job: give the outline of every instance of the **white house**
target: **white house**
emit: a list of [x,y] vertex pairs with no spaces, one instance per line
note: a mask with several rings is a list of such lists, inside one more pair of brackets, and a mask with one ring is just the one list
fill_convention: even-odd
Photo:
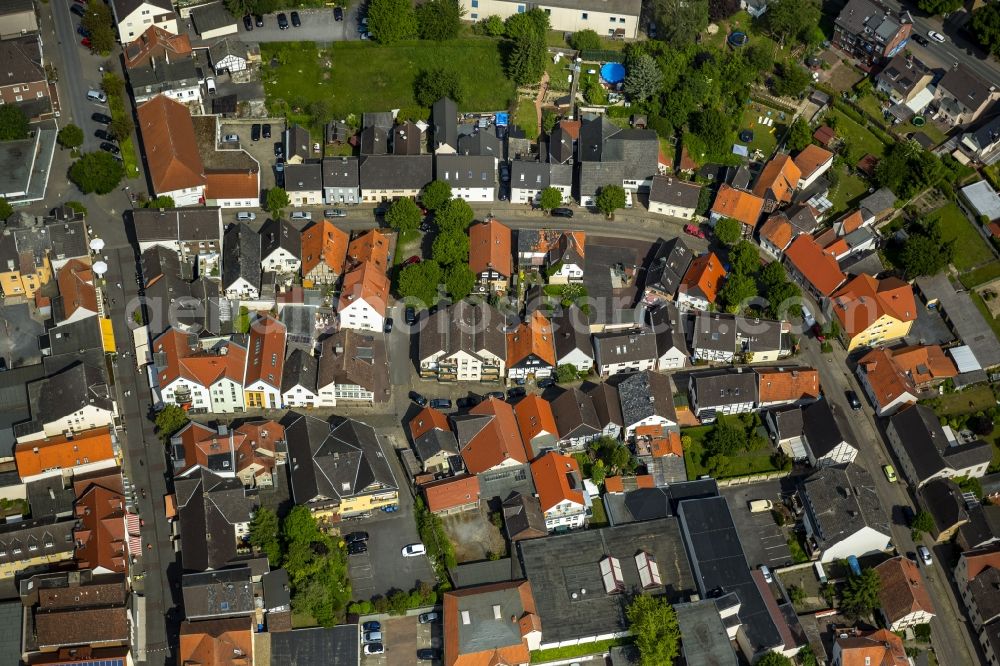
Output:
[[835,418],[828,402],[824,399],[802,406],[802,435],[808,460],[813,467],[851,463],[856,459],[859,450],[845,439]]
[[301,266],[301,232],[287,220],[269,220],[260,231],[261,252],[261,267],[264,271],[282,274],[297,274]]
[[573,365],[578,371],[585,372],[589,371],[594,365],[593,345],[590,339],[588,318],[575,306],[563,309],[550,319],[556,355],[556,365]]
[[[635,39],[638,35],[641,0],[628,0],[610,5],[602,0],[583,0],[578,2],[553,4],[541,3],[532,6],[540,9],[548,15],[551,29],[566,32],[575,32],[588,29],[595,30],[599,35],[620,39]],[[523,13],[526,7],[525,3],[508,0],[461,0],[460,5],[465,11],[464,15],[468,20],[475,21],[494,15],[506,18],[517,13]]]
[[609,376],[622,373],[643,371],[655,368],[658,359],[655,334],[648,328],[640,328],[605,332],[594,334],[593,341],[596,366],[601,376]]
[[119,41],[123,44],[134,41],[152,25],[156,26],[173,34],[178,34],[178,22],[172,4],[169,0],[113,0],[111,5],[118,31]]
[[469,202],[491,202],[495,200],[496,186],[496,160],[493,156],[479,155],[437,154],[435,158],[436,179],[446,182],[452,187],[452,197],[464,199]]
[[902,474],[917,489],[935,478],[982,477],[992,461],[992,445],[988,442],[961,438],[948,426],[942,426],[933,411],[920,403],[904,407],[891,416],[886,427],[886,436],[898,460]]
[[384,272],[380,271],[370,263],[366,263],[344,275],[342,288],[337,310],[341,327],[359,330],[370,330],[382,333],[388,304],[389,281]]
[[228,299],[254,301],[259,298],[261,285],[261,237],[245,224],[239,223],[226,230],[223,240],[223,266],[221,287]]
[[242,386],[246,357],[246,349],[233,341],[223,342],[211,349],[205,349],[194,339],[184,332],[170,328],[153,341],[154,358],[164,358],[165,365],[156,367],[161,402],[185,407],[195,412],[228,413],[243,411],[245,407]]
[[282,404],[282,392],[283,370],[285,359],[286,329],[284,324],[269,315],[261,315],[250,322],[250,332],[247,350],[247,359],[243,385],[244,399],[248,409],[261,408],[278,409]]
[[284,175],[285,189],[293,206],[311,206],[322,205],[324,200],[323,177],[323,164],[316,162],[309,162],[298,164],[286,164]]
[[852,555],[856,557],[886,551],[891,548],[890,513],[878,493],[870,473],[859,465],[847,464],[823,467],[802,482],[803,519],[807,540],[807,548],[811,554],[818,554],[820,561],[825,563],[846,558]]
[[506,338],[502,328],[503,316],[489,304],[463,300],[448,307],[442,307],[428,317],[424,326],[420,328],[418,345],[419,373],[421,378],[436,378],[442,381],[497,381],[506,374]]
[[530,464],[530,468],[537,492],[540,506],[548,531],[582,528],[586,524],[587,507],[590,502],[577,461],[573,457],[564,455],[555,451],[550,451]]
[[14,429],[18,442],[35,440],[71,432],[78,432],[111,425],[117,412],[117,408],[101,371],[96,368],[80,363],[50,377],[28,384],[28,396],[31,407],[31,423],[35,428],[21,427]]
[[247,70],[252,63],[260,61],[259,47],[246,44],[235,38],[225,38],[214,44],[209,48],[209,58],[217,75],[223,72],[235,73]]
[[681,219],[689,220],[695,217],[702,187],[701,185],[663,176],[653,176],[649,196],[649,212]]
[[637,429],[647,427],[655,427],[676,428],[678,424],[673,402],[673,394],[668,376],[655,372],[645,371],[617,377],[613,380],[618,391],[621,410],[624,437],[627,442],[634,436]]
[[687,364],[690,356],[683,323],[680,312],[676,305],[672,303],[667,303],[660,307],[649,311],[649,326],[656,337],[657,369],[662,371],[684,368]]
[[829,170],[833,163],[834,153],[815,144],[810,144],[797,154],[793,161],[800,171],[800,179],[797,186],[801,190],[806,190],[824,174]]
[[879,611],[885,622],[885,626],[891,631],[898,632],[916,625],[929,623],[935,614],[933,605],[917,563],[901,555],[885,561],[873,568],[880,579],[879,602]]
[[302,349],[295,349],[286,360],[283,371],[281,384],[282,402],[285,408],[309,408],[320,406],[320,400],[317,388],[317,381],[318,363],[316,358]]
[[546,261],[548,268],[547,272],[550,284],[565,284],[571,282],[582,282],[585,268],[585,253],[586,233],[578,231],[564,231],[551,245],[547,254]]
[[510,198],[512,203],[539,203],[541,192],[550,185],[550,164],[546,162],[522,160],[515,160],[511,162]]
[[757,403],[757,378],[754,372],[741,372],[738,368],[737,371],[720,370],[691,373],[689,381],[689,400],[692,411],[702,422],[713,421],[718,414],[731,415],[753,411]]

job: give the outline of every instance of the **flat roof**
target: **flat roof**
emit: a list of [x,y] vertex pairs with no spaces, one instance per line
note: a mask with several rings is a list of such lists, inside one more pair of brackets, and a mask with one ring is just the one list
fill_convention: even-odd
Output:
[[359,629],[357,624],[348,624],[325,628],[320,627],[283,632],[271,633],[271,663],[292,666],[356,666],[359,662]]
[[968,293],[958,293],[946,274],[940,274],[935,276],[926,276],[917,279],[916,284],[925,301],[930,302],[938,301],[940,309],[944,310],[947,320],[965,345],[969,347],[982,367],[987,369],[1000,364],[1000,344],[992,329],[972,301]]

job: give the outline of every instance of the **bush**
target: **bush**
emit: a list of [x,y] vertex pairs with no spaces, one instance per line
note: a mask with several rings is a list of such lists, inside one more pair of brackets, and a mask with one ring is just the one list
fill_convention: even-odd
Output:
[[568,40],[571,47],[580,51],[597,51],[603,49],[603,42],[600,36],[593,30],[586,29],[581,31],[576,32],[571,35]]

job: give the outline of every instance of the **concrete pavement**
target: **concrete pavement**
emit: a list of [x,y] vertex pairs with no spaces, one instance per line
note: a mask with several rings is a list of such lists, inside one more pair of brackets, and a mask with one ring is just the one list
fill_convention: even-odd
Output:
[[297,9],[302,25],[297,28],[290,25],[290,10],[283,10],[289,20],[289,27],[284,30],[278,28],[277,13],[264,15],[264,27],[255,27],[250,31],[246,31],[241,18],[239,22],[239,38],[243,41],[249,43],[307,41],[321,43],[325,42],[359,40],[360,34],[357,29],[357,5],[345,10],[344,21],[334,21],[333,8],[317,9]]

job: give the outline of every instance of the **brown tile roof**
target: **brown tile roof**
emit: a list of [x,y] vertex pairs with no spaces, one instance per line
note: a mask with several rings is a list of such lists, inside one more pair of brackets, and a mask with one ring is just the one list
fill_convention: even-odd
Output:
[[659,458],[671,455],[683,457],[683,449],[679,432],[675,430],[670,430],[661,425],[647,425],[636,427],[635,432],[636,439],[642,442],[637,442],[637,446],[654,458]]
[[205,174],[205,198],[213,200],[222,199],[258,199],[260,195],[260,186],[257,172],[248,172],[232,173],[211,171]]
[[841,271],[835,258],[820,247],[813,238],[807,235],[800,235],[794,239],[790,246],[785,250],[785,256],[796,269],[821,295],[828,296],[842,284],[846,277]]
[[757,195],[733,188],[727,184],[721,184],[711,210],[718,215],[735,219],[754,229],[763,209],[764,200]]
[[765,199],[771,199],[781,202],[790,202],[793,194],[797,187],[802,175],[799,168],[789,155],[785,154],[777,156],[765,165],[753,189],[754,194]]
[[824,146],[828,146],[831,141],[837,137],[833,129],[826,125],[821,125],[813,134],[813,138],[819,142]]
[[385,316],[388,304],[389,281],[384,271],[378,268],[372,263],[365,263],[350,271],[344,276],[342,288],[338,306],[338,311],[342,310],[355,300],[362,299],[381,315]]
[[431,407],[425,407],[408,423],[412,441],[416,440],[431,430],[437,429],[449,431],[450,427],[446,416],[438,410]]
[[775,213],[770,216],[759,229],[759,236],[762,240],[766,240],[776,247],[780,250],[784,250],[792,242],[795,230],[784,213]]
[[992,236],[996,238],[1000,239],[1000,222],[991,222],[988,227]]
[[512,332],[507,334],[507,362],[508,366],[516,364],[533,354],[552,366],[556,366],[556,359],[553,335],[550,321],[538,310],[535,310],[527,321],[522,323]]
[[582,122],[578,120],[561,120],[559,125],[573,140],[577,140],[579,138],[579,134]]
[[577,461],[572,457],[554,451],[550,451],[531,463],[531,469],[542,512],[548,511],[564,501],[570,501],[581,505],[585,503],[582,487],[582,478]]
[[760,403],[786,401],[795,401],[807,399],[817,399],[820,395],[820,384],[818,370],[811,368],[776,368],[758,370],[759,385],[758,394]]
[[313,269],[321,263],[325,263],[336,276],[343,273],[349,242],[348,234],[334,225],[330,220],[323,219],[304,230],[301,235],[301,245],[302,275],[308,278]]
[[697,257],[691,263],[679,286],[679,291],[704,296],[710,303],[714,303],[719,289],[726,276],[726,272],[718,258],[713,252]]
[[124,606],[110,608],[92,608],[55,612],[36,612],[35,617],[35,624],[37,643],[40,649],[45,649],[64,646],[122,642],[129,640],[129,612]]
[[685,145],[682,145],[680,151],[680,156],[679,169],[682,171],[692,171],[696,169],[697,165],[691,157]]
[[837,222],[840,226],[839,234],[845,236],[850,233],[857,230],[863,226],[864,218],[860,210],[857,210],[844,216]]
[[[514,410],[521,436],[526,448],[530,448],[530,441],[542,432],[547,432],[558,437],[558,431],[550,403],[536,394],[530,394],[515,405]],[[534,458],[534,451],[528,451],[530,456]]]
[[156,194],[205,185],[204,167],[200,156],[190,113],[186,106],[164,95],[159,95],[138,107],[137,113],[149,174]]
[[71,259],[58,272],[57,281],[63,306],[63,314],[66,319],[81,308],[94,313],[98,313],[97,293],[93,282],[94,276],[91,264],[78,259]]
[[[504,666],[510,664],[525,664],[531,661],[527,643],[523,638],[529,632],[542,630],[536,608],[530,583],[522,580],[496,583],[457,590],[445,593],[443,601],[443,622],[444,666]],[[483,649],[475,652],[462,651],[460,633],[467,631],[460,615],[461,598],[482,595],[494,595],[513,588],[518,592],[521,614],[516,618],[522,638],[520,643],[498,647],[483,646]],[[472,645],[479,641],[470,641]]]
[[74,511],[78,524],[74,531],[74,539],[76,543],[74,558],[81,569],[90,569],[103,568],[116,573],[125,573],[127,565],[127,540],[125,520],[126,513],[124,495],[109,488],[94,484],[79,497],[74,506]]
[[958,372],[953,362],[945,354],[939,345],[931,346],[913,346],[896,349],[878,348],[869,352],[858,361],[858,365],[864,370],[867,380],[877,402],[883,407],[907,392],[916,397],[918,388],[935,380],[956,376]]
[[604,486],[606,493],[623,493],[624,489],[623,478],[619,475],[605,478]]
[[881,582],[879,597],[882,610],[890,624],[914,612],[922,610],[930,614],[934,614],[934,607],[916,563],[904,556],[898,556],[882,563],[874,568]]
[[939,379],[954,377],[958,374],[957,368],[952,360],[947,356],[939,345],[912,345],[888,351],[894,363],[912,379],[916,385],[920,386]]
[[833,158],[833,153],[814,144],[810,144],[796,155],[794,159],[794,164],[799,170],[801,179],[808,179],[814,172]]
[[228,435],[220,435],[216,429],[192,421],[177,434],[183,449],[183,467],[179,473],[184,473],[196,465],[208,467],[209,457],[231,449],[235,465],[236,474],[254,465],[259,468],[258,473],[270,472],[274,467],[276,443],[284,439],[284,427],[272,420],[258,420],[243,423],[238,427],[229,431]]
[[491,398],[470,409],[469,416],[486,416],[479,431],[462,444],[461,454],[470,473],[477,474],[490,469],[509,459],[522,463],[528,462],[526,453],[517,425],[512,406],[504,401]]
[[462,475],[423,485],[423,489],[427,502],[428,509],[433,513],[450,509],[479,501],[480,497],[479,480],[473,475]]
[[347,256],[353,266],[359,266],[365,264],[372,264],[376,269],[384,274],[388,268],[390,239],[386,234],[377,229],[372,229],[359,235],[350,242],[347,249]]
[[891,350],[881,348],[870,351],[857,362],[862,369],[876,401],[880,407],[884,407],[907,392],[915,395],[916,389],[909,377],[893,362]]
[[172,328],[154,340],[154,351],[165,354],[166,366],[161,369],[159,381],[161,387],[165,387],[180,377],[184,377],[207,387],[224,377],[242,385],[246,363],[246,350],[235,342],[228,342],[225,354],[210,353],[203,350],[196,344],[191,344],[188,334]]
[[881,629],[873,632],[839,638],[835,641],[839,647],[840,655],[840,666],[909,666],[910,662],[906,654],[901,638],[886,629]]
[[512,261],[511,240],[512,236],[510,228],[495,219],[472,225],[469,231],[470,243],[469,264],[472,271],[476,274],[492,269],[507,277],[512,276]]
[[151,57],[166,58],[172,63],[193,52],[188,34],[175,35],[153,24],[135,40],[125,45],[123,50],[127,68],[132,68],[146,63]]
[[639,475],[635,477],[636,487],[641,489],[646,488],[655,488],[655,480],[653,476],[649,474],[644,475]]
[[885,314],[899,321],[908,322],[916,319],[917,313],[914,294],[910,285],[895,277],[878,280],[867,274],[861,274],[848,282],[834,294],[831,299],[833,309],[844,331],[852,337],[865,330]]
[[179,663],[186,666],[253,666],[253,635],[251,618],[229,618],[196,622],[184,621],[180,629]]
[[280,388],[285,357],[286,327],[278,320],[268,315],[258,317],[251,322],[247,354],[246,372],[243,386],[247,387],[258,381],[262,381],[266,384],[275,388]]
[[855,168],[869,176],[873,176],[879,161],[879,158],[872,154],[865,154],[857,163]]
[[39,474],[44,470],[58,469],[67,469],[83,464],[84,459],[93,462],[114,459],[114,452],[110,432],[107,426],[77,433],[71,438],[61,435],[15,445],[14,455],[18,473],[22,479]]

